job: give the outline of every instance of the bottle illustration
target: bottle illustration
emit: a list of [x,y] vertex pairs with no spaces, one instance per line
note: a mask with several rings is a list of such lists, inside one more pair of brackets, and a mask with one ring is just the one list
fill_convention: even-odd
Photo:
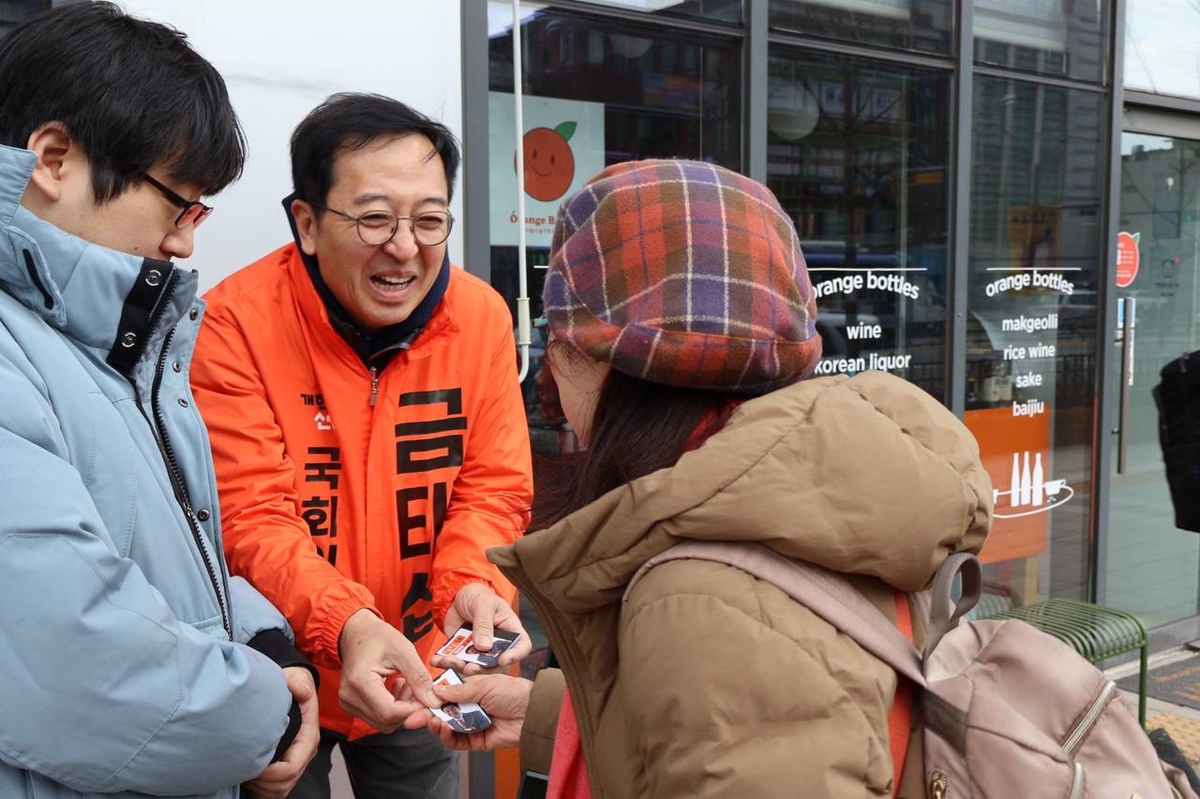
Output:
[[[1006,491],[1003,487],[1003,479],[997,479],[993,488],[994,516],[998,519],[1010,519],[1048,512],[1064,504],[1075,496],[1075,491],[1068,483],[1067,478],[1055,477],[1050,473],[1051,466],[1049,453],[1031,450],[1012,452],[1011,478]],[[1001,500],[1007,495],[1007,503]]]
[[1021,485],[1020,480],[1019,455],[1014,452],[1009,497],[1011,507],[1016,507],[1020,505],[1019,486]]
[[1024,454],[1023,465],[1020,482],[1020,504],[1029,506],[1032,502],[1032,491],[1029,453],[1027,450]]
[[1042,454],[1039,452],[1035,454],[1035,460],[1032,475],[1032,505],[1039,506],[1043,504],[1044,496],[1044,474],[1042,462]]

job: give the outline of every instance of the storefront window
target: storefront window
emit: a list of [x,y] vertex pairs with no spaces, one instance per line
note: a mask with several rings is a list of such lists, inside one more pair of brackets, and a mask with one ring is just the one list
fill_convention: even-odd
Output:
[[818,299],[818,327],[823,339],[823,355],[817,373],[831,374],[880,369],[904,377],[942,400],[945,393],[946,286],[950,191],[950,74],[946,72],[899,67],[858,59],[775,49],[771,54],[768,112],[768,184],[796,224]]
[[20,24],[31,15],[51,7],[51,0],[0,0],[0,37]]
[[[659,25],[653,26],[542,8],[528,3],[522,20],[523,116],[525,171],[525,229],[528,265],[528,289],[534,316],[540,314],[539,301],[555,216],[562,201],[604,166],[627,160],[659,157],[701,159],[741,171],[742,78],[740,38],[712,37]],[[509,3],[490,3],[491,21],[489,98],[491,282],[514,306],[518,291],[518,242],[511,11]],[[539,406],[536,385],[539,365],[535,356],[524,386],[536,446],[552,452],[559,444],[550,433],[540,442],[547,409]],[[736,5],[695,1],[681,5],[694,10]]]
[[[736,30],[724,38],[647,22],[644,15],[629,13],[629,21],[549,8],[529,2],[521,7],[524,189],[528,293],[533,317],[541,314],[540,299],[555,218],[561,203],[597,172],[613,163],[644,158],[684,158],[705,160],[742,172],[742,40]],[[519,281],[515,113],[511,3],[489,2],[489,165],[491,282],[515,310]],[[541,367],[542,343],[535,334],[527,375],[522,386],[534,455],[535,485],[556,478],[559,454],[578,446],[557,402],[557,391]],[[719,20],[737,21],[741,3],[709,0],[675,3],[653,0],[604,4],[681,14],[712,15]],[[522,619],[535,648],[521,665],[528,677],[546,661],[545,637],[531,608],[522,606]]]
[[1200,39],[1200,5],[1192,0],[1127,0],[1124,69],[1125,87],[1148,92],[1195,98],[1200,98],[1200,70],[1198,66],[1196,44]]
[[971,203],[965,421],[975,435],[994,485],[995,523],[982,557],[991,587],[1028,603],[1049,595],[1086,598],[1096,402],[1097,288],[1102,269],[1101,214],[1106,153],[1101,132],[1106,107],[1103,94],[982,76],[975,81]]
[[710,21],[737,23],[742,21],[742,0],[581,0],[590,4],[622,8],[642,12],[652,13],[657,16],[673,16]]
[[769,7],[769,25],[775,29],[859,44],[947,55],[951,52],[953,4],[950,0],[771,0]]
[[[1129,312],[1133,330],[1126,340],[1122,312],[1110,370],[1118,378],[1106,391],[1116,411],[1108,519],[1109,540],[1105,604],[1136,613],[1148,628],[1188,618],[1200,611],[1200,538],[1193,532],[1177,528],[1172,492],[1167,481],[1167,468],[1174,477],[1191,466],[1188,458],[1171,457],[1171,465],[1164,469],[1165,452],[1160,435],[1159,387],[1164,367],[1184,354],[1200,348],[1200,140],[1128,131],[1121,138],[1121,187],[1119,203],[1118,264],[1113,286],[1118,309]],[[1187,450],[1189,435],[1168,436],[1170,452]]]
[[1100,3],[1095,0],[974,0],[974,24],[975,58],[977,62],[1021,71],[1073,78],[1094,83],[1106,82],[1107,48],[1110,3]]

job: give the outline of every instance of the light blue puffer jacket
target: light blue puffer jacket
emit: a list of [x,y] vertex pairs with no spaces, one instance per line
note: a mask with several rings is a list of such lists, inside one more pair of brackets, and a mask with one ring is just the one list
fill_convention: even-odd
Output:
[[58,230],[18,205],[36,160],[30,151],[0,147],[0,602],[0,797],[7,799],[160,796],[236,797],[238,783],[256,777],[269,762],[286,726],[291,699],[280,667],[243,644],[261,630],[288,628],[278,612],[243,580],[229,579],[221,553],[217,496],[206,433],[191,397],[187,372],[202,308],[194,272],[102,248]]

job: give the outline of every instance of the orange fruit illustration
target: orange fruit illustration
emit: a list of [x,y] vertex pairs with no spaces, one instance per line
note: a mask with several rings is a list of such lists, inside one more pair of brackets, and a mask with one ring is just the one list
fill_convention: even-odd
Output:
[[553,129],[540,127],[529,130],[523,137],[525,192],[534,199],[541,201],[552,201],[564,195],[573,181],[575,172],[575,159],[568,141],[576,130],[576,122],[565,122]]

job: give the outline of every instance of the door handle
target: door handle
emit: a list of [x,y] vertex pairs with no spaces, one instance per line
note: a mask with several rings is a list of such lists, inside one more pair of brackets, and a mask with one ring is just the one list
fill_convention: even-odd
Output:
[[1134,378],[1134,358],[1136,297],[1126,297],[1119,300],[1122,304],[1122,367],[1119,398],[1119,418],[1117,460],[1117,474],[1125,474],[1128,462],[1128,433],[1130,410],[1130,396]]

